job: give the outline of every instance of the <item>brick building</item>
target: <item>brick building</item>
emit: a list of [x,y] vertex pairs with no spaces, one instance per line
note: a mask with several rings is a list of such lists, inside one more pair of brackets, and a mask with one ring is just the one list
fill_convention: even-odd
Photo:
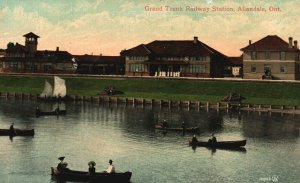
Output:
[[186,40],[154,41],[147,44],[142,44],[130,49],[121,51],[120,55],[125,57],[125,75],[136,76],[151,76],[174,77],[224,77],[224,68],[228,63],[228,59],[226,56],[202,42],[196,37],[191,40]]
[[241,49],[243,52],[243,78],[248,79],[269,79],[292,80],[298,80],[300,77],[300,73],[299,50],[297,41],[293,41],[292,37],[289,38],[288,43],[281,38],[276,35],[269,35],[253,43],[249,40],[249,45]]
[[25,46],[18,43],[14,44],[15,43],[8,43],[7,48],[5,51],[4,56],[0,58],[0,72],[11,72],[32,73],[74,73],[76,69],[76,65],[72,60],[72,56],[69,52],[65,51],[60,51],[58,46],[55,50],[44,50],[42,51],[37,49],[39,36],[31,32],[22,36],[25,37]]

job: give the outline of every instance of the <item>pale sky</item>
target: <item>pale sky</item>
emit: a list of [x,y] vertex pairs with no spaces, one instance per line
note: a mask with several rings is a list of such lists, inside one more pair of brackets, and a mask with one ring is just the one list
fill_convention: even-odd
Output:
[[[154,40],[192,40],[195,35],[199,40],[205,43],[228,56],[237,56],[241,54],[240,49],[246,46],[250,39],[254,42],[268,35],[277,35],[287,41],[289,36],[300,41],[300,15],[299,0],[202,0],[0,0],[0,48],[6,48],[8,42],[17,42],[24,45],[24,34],[32,32],[40,36],[38,50],[55,50],[57,46],[62,50],[68,51],[72,54],[117,55],[124,49],[129,49],[143,43],[146,44]],[[266,12],[244,12],[238,11],[239,7],[260,7],[265,8]],[[186,6],[211,9],[207,12],[193,11],[187,11]],[[234,12],[228,11],[211,11],[213,7],[234,9]],[[163,6],[163,11],[147,11],[146,6],[159,8]],[[167,11],[165,6],[181,8],[181,11]],[[269,11],[269,7],[276,7],[281,11]]]

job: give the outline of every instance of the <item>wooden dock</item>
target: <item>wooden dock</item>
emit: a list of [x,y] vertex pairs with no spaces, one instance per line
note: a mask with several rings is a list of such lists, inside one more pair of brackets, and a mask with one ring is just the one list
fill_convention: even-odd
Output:
[[[232,111],[232,110],[240,112],[243,111],[254,111],[259,113],[278,113],[285,114],[300,115],[300,106],[273,105],[250,104],[240,103],[217,102],[215,103],[204,101],[180,101],[162,100],[154,99],[134,98],[130,98],[110,96],[81,96],[73,95],[69,96],[69,100],[75,103],[82,102],[80,103],[86,102],[109,105],[120,106],[126,106],[136,108],[161,108],[175,109],[188,111],[192,110],[194,111],[207,110],[205,111],[214,110],[223,110]],[[27,100],[34,100],[39,101],[38,94],[11,93],[3,92],[0,94],[0,98],[6,100],[12,99]]]

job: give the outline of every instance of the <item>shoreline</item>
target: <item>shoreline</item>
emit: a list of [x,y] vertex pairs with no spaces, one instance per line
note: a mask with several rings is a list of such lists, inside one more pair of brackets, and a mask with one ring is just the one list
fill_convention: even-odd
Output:
[[[72,95],[63,101],[70,102],[81,102],[79,103],[87,102],[96,104],[101,105],[103,104],[111,106],[121,106],[146,109],[152,109],[156,108],[163,109],[167,109],[171,110],[176,109],[179,111],[200,111],[205,110],[207,111],[214,110],[218,112],[221,111],[233,111],[238,113],[243,112],[258,112],[259,114],[264,113],[274,113],[294,115],[300,115],[300,106],[279,105],[255,104],[238,103],[220,102],[198,101],[178,101],[153,99],[137,98],[132,98],[116,96],[82,96]],[[0,92],[0,99],[7,100],[32,100],[44,102],[54,102],[50,100],[45,100],[38,97],[38,94],[11,93]]]

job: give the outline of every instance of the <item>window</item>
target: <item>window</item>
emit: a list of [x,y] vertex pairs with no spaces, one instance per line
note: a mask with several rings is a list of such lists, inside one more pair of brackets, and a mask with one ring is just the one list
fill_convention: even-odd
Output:
[[299,61],[299,53],[295,53],[295,60],[298,61]]
[[189,65],[188,72],[193,73],[205,73],[206,69],[205,71],[205,65]]
[[129,71],[132,72],[144,72],[144,68],[145,70],[144,65],[145,64],[130,64],[129,67]]
[[286,53],[284,52],[280,52],[280,60],[285,60],[286,58]]
[[284,73],[285,71],[285,66],[286,65],[282,64],[280,66],[280,73]]
[[251,65],[251,72],[256,72],[256,65]]
[[270,59],[271,55],[269,51],[266,51],[265,54],[265,59],[268,60]]
[[272,75],[271,74],[271,65],[269,64],[264,64],[264,74],[268,76]]
[[206,61],[206,57],[205,56],[201,56],[199,57],[195,57],[195,60],[198,61]]
[[26,62],[25,65],[25,70],[33,70],[33,63],[31,62]]
[[146,57],[138,56],[131,56],[130,55],[129,60],[141,61],[146,60]]
[[256,60],[257,58],[257,52],[253,51],[252,53],[251,51],[251,58],[252,60]]
[[10,66],[10,67],[12,71],[17,71],[18,69],[18,62],[12,62]]
[[46,73],[51,71],[51,65],[50,64],[45,64],[43,67],[45,73],[46,71]]

